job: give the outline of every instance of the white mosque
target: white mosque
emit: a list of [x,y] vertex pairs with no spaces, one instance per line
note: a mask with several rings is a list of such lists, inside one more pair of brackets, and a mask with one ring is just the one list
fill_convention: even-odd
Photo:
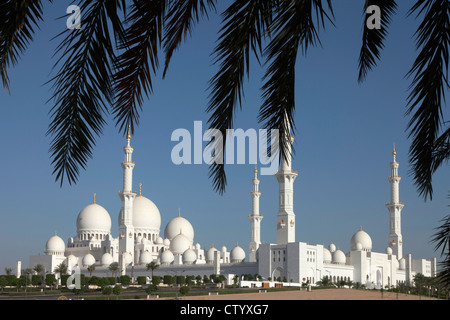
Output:
[[331,243],[327,248],[321,244],[314,245],[303,242],[296,242],[295,231],[295,218],[293,201],[294,183],[298,173],[292,170],[290,157],[281,162],[280,169],[275,175],[279,184],[279,210],[277,214],[277,243],[262,243],[260,229],[263,217],[258,210],[260,197],[258,172],[255,166],[252,193],[252,212],[248,216],[251,228],[248,257],[243,249],[237,245],[230,252],[226,247],[205,249],[198,243],[194,243],[194,229],[190,222],[180,214],[168,223],[161,236],[161,214],[156,205],[142,194],[141,185],[138,193],[132,191],[132,174],[135,164],[132,159],[131,137],[128,133],[127,144],[124,148],[125,159],[122,163],[123,173],[123,190],[119,192],[121,208],[118,218],[120,234],[115,238],[111,232],[111,217],[103,207],[94,201],[80,211],[77,220],[77,234],[65,243],[56,233],[46,243],[44,255],[33,256],[29,258],[30,269],[40,263],[51,273],[61,263],[67,264],[69,273],[79,270],[87,275],[89,266],[95,265],[94,275],[111,276],[109,266],[114,262],[118,263],[120,273],[134,276],[149,275],[147,264],[155,261],[160,267],[154,270],[154,275],[200,275],[223,274],[231,281],[235,275],[249,274],[262,276],[265,281],[281,278],[293,283],[303,283],[308,281],[312,286],[326,276],[332,281],[348,280],[372,287],[396,286],[400,283],[410,284],[415,274],[420,273],[426,276],[436,276],[436,259],[413,259],[411,254],[404,254],[401,230],[401,212],[404,206],[399,199],[399,183],[401,178],[398,174],[395,146],[389,179],[392,200],[386,205],[390,215],[390,228],[386,252],[372,252],[372,238],[361,228],[350,238],[350,251],[345,253]]

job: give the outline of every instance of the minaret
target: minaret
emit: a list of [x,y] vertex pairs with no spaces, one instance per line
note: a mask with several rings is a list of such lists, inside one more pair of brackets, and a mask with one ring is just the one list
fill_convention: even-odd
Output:
[[391,247],[395,256],[396,254],[398,261],[403,257],[402,252],[402,246],[401,223],[401,212],[404,206],[404,204],[399,201],[399,183],[401,178],[398,174],[398,170],[399,164],[396,160],[396,156],[395,143],[392,155],[393,155],[393,160],[390,164],[391,172],[391,176],[388,177],[391,187],[391,199],[390,203],[386,204],[390,214],[390,222],[389,243],[389,247]]
[[249,246],[249,262],[256,262],[256,252],[259,247],[261,243],[260,238],[260,224],[263,217],[259,212],[259,200],[261,193],[259,190],[259,184],[260,180],[258,178],[258,171],[255,163],[254,175],[254,179],[252,180],[253,188],[251,192],[252,202],[252,214],[248,216],[251,223],[251,238]]
[[292,159],[291,150],[294,137],[290,135],[290,127],[288,130],[288,135],[290,138],[290,142],[287,149],[286,158],[282,157],[280,170],[275,175],[279,184],[279,210],[277,216],[277,244],[283,244],[295,242],[295,216],[293,206],[293,184],[298,174],[297,172],[292,170],[291,165]]
[[125,159],[121,164],[123,169],[123,190],[118,192],[122,203],[121,210],[119,216],[119,254],[121,255],[125,252],[131,253],[134,262],[134,228],[132,223],[133,205],[136,193],[132,191],[132,174],[135,164],[132,160],[133,147],[130,144],[131,138],[130,131],[128,128],[127,139],[127,145],[124,147]]

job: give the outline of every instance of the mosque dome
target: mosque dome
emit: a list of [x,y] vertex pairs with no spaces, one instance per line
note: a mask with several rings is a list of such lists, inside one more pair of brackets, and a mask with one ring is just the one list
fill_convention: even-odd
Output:
[[387,247],[386,250],[386,254],[392,255],[393,251],[391,247]]
[[88,267],[95,264],[96,262],[95,258],[92,254],[88,253],[83,258],[82,262],[85,267]]
[[150,252],[146,250],[146,251],[141,254],[139,260],[140,264],[144,264],[144,265],[148,264],[153,261],[153,258]]
[[344,253],[341,250],[337,249],[333,254],[332,263],[337,264],[346,264],[346,257]]
[[76,265],[78,261],[77,257],[76,257],[71,253],[67,258],[66,265],[70,268],[71,268]]
[[214,252],[219,250],[217,250],[213,245],[207,252],[205,258],[206,258],[206,262],[209,263],[213,263],[214,259]]
[[47,243],[46,244],[45,253],[48,255],[64,255],[65,249],[65,244],[63,240],[55,233],[55,235],[48,239]]
[[231,262],[234,263],[243,262],[245,259],[245,252],[242,248],[237,245],[231,250],[230,257]]
[[110,253],[106,252],[101,258],[101,265],[107,267],[109,266],[114,262],[113,259],[112,255]]
[[163,245],[167,247],[171,246],[170,245],[170,240],[166,238],[165,238],[163,242]]
[[190,248],[186,250],[185,250],[182,256],[182,260],[184,264],[192,264],[197,260],[197,256],[195,252],[191,249]]
[[161,253],[160,257],[160,261],[162,265],[167,265],[171,264],[174,260],[174,256],[172,252],[169,250],[165,250]]
[[87,206],[83,209],[80,212],[77,219],[77,232],[80,233],[83,231],[94,232],[99,232],[110,233],[111,227],[111,219],[109,213],[101,206],[95,203],[94,203]]
[[406,260],[403,258],[402,257],[399,261],[399,269],[401,270],[405,270],[406,268]]
[[360,250],[367,251],[371,252],[372,248],[372,241],[370,236],[364,231],[363,231],[361,227],[360,230],[353,235],[350,242],[350,247],[352,251],[357,250],[357,243],[360,243],[362,247]]
[[195,244],[195,249],[198,250],[202,249],[201,248],[200,244],[198,243]]
[[184,235],[184,233],[179,232],[179,234],[175,237],[174,237],[170,243],[170,251],[175,255],[182,255],[189,247],[190,249],[191,242],[189,238]]
[[163,244],[163,240],[162,237],[158,236],[156,239],[156,242],[154,242],[158,245],[162,245]]
[[194,238],[194,230],[192,226],[188,220],[180,216],[180,212],[179,215],[168,223],[164,231],[164,237],[170,240],[170,241],[180,233],[181,229],[183,233],[190,241],[192,245]]
[[223,253],[227,252],[227,250],[226,246],[222,246],[221,251]]
[[326,263],[331,263],[332,259],[332,257],[331,253],[328,249],[324,247],[323,250],[323,262]]
[[133,262],[133,258],[131,254],[128,252],[124,252],[122,256],[123,260],[126,266],[127,265],[128,265],[132,263]]
[[331,243],[328,248],[330,252],[330,253],[334,253],[336,251],[336,247],[335,244]]
[[140,195],[134,199],[133,206],[133,225],[136,230],[154,230],[159,232],[161,224],[161,216],[158,208],[152,201],[145,197]]

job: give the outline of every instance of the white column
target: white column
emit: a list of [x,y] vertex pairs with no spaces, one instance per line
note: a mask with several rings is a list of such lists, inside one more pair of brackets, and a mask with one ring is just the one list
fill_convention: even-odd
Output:
[[401,178],[398,174],[398,170],[399,164],[396,160],[396,155],[397,155],[394,144],[394,149],[392,154],[393,160],[390,164],[391,171],[391,175],[388,179],[390,184],[390,193],[391,201],[386,206],[390,214],[390,220],[389,242],[388,246],[393,249],[393,254],[396,255],[398,260],[403,257],[402,252],[402,246],[401,221],[401,212],[404,206],[404,204],[400,202],[399,197],[399,185]]
[[263,217],[259,211],[259,200],[261,193],[259,190],[259,183],[260,181],[257,176],[258,170],[257,172],[256,163],[254,173],[255,175],[252,181],[253,189],[251,193],[252,201],[252,214],[248,216],[251,223],[251,238],[249,246],[249,262],[256,262],[256,252],[261,244],[260,235],[260,224]]
[[284,160],[282,156],[280,172],[279,170],[275,175],[279,184],[279,210],[277,216],[277,244],[285,244],[295,242],[295,216],[293,202],[294,191],[293,184],[298,174],[296,171],[292,171],[291,165],[292,161],[291,150],[291,146],[295,138],[291,136],[289,148],[288,147],[289,152]]
[[118,192],[122,203],[119,220],[119,254],[121,255],[125,252],[130,253],[133,257],[132,261],[134,261],[134,228],[132,224],[133,212],[133,205],[136,193],[132,191],[132,173],[135,165],[132,159],[133,148],[130,144],[131,136],[128,130],[127,140],[127,144],[124,148],[125,159],[122,163],[123,173],[123,190]]

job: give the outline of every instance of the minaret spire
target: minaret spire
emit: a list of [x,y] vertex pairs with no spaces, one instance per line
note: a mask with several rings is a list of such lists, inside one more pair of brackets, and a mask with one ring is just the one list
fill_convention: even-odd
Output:
[[120,235],[119,240],[119,253],[129,252],[133,257],[134,262],[134,229],[132,221],[133,221],[133,206],[136,193],[132,191],[133,170],[136,164],[132,160],[132,155],[134,150],[131,144],[131,140],[130,127],[128,127],[127,138],[126,136],[127,145],[123,147],[125,158],[121,164],[123,171],[123,190],[118,192],[122,203],[119,219],[119,231]]
[[285,120],[287,124],[288,129],[286,133],[290,139],[287,148],[286,156],[282,157],[280,169],[275,175],[279,184],[279,210],[277,216],[277,244],[286,244],[291,242],[295,242],[295,216],[293,204],[293,184],[298,174],[297,172],[292,170],[292,154],[291,156],[292,145],[294,138],[291,134],[291,130],[287,114]]
[[251,223],[251,238],[249,246],[249,262],[256,262],[256,252],[259,247],[261,243],[260,238],[260,224],[263,217],[259,211],[259,200],[261,193],[259,190],[259,184],[260,180],[258,179],[258,175],[257,164],[255,163],[254,175],[254,179],[252,180],[253,188],[251,193],[252,201],[252,214],[248,216]]
[[393,250],[393,254],[397,256],[397,260],[402,258],[402,245],[401,222],[401,212],[404,206],[404,204],[400,202],[399,197],[399,185],[401,178],[398,174],[398,170],[399,164],[396,160],[397,152],[396,153],[395,142],[394,144],[393,153],[392,151],[393,160],[390,164],[391,174],[388,179],[390,184],[390,203],[386,204],[386,206],[390,214],[390,218],[389,245]]

